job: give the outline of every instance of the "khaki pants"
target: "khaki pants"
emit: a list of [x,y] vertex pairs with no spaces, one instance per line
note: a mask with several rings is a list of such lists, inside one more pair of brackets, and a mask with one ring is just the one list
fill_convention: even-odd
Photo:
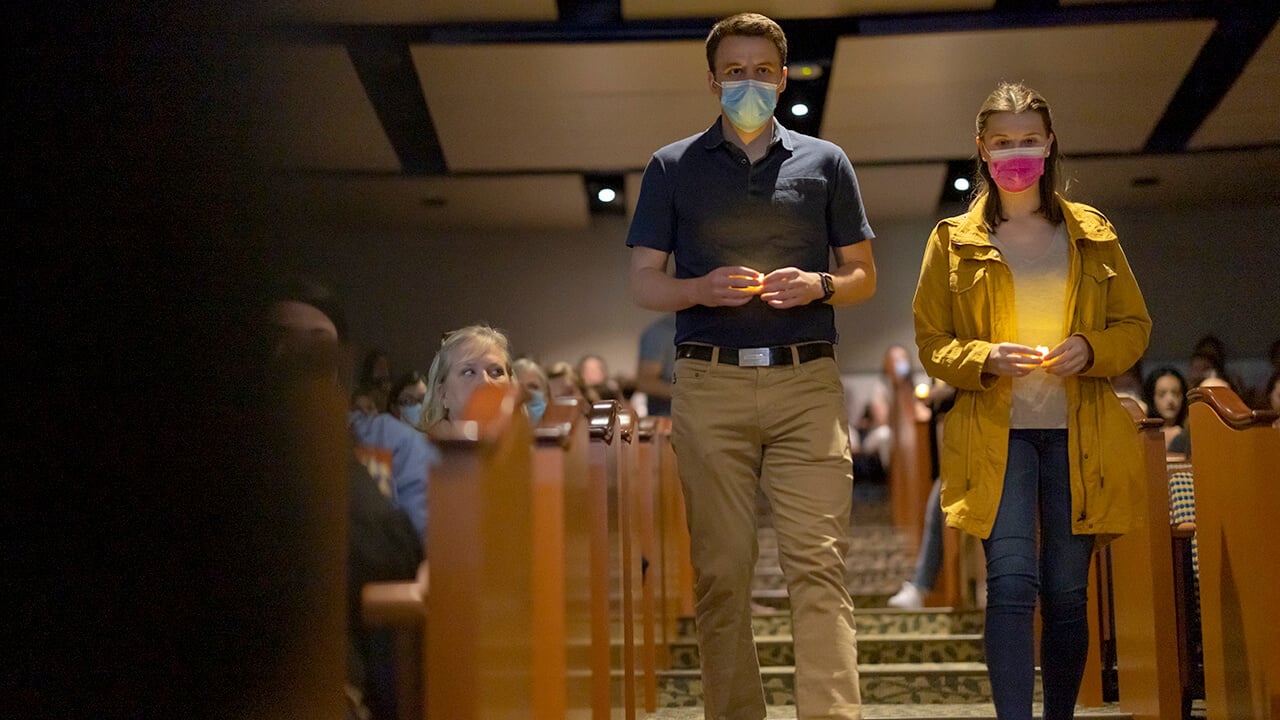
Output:
[[689,359],[677,361],[673,394],[673,442],[686,501],[695,574],[696,618],[706,719],[759,720],[765,717],[765,703],[751,626],[751,589],[758,552],[756,532],[756,492],[759,485],[772,506],[782,568],[790,595],[796,660],[796,695],[798,719],[861,719],[852,600],[844,583],[852,484],[852,470],[843,390],[835,360],[823,357],[802,365],[756,368]]

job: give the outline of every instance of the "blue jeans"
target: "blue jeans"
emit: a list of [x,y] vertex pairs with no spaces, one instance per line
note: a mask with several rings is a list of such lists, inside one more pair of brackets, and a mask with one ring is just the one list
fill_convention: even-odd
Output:
[[1042,616],[1041,665],[1045,720],[1069,720],[1072,716],[1088,652],[1087,585],[1094,538],[1090,535],[1073,535],[1067,430],[1020,429],[1010,431],[1007,467],[1001,501],[991,536],[983,542],[987,565],[987,596],[985,650],[995,707],[1000,720],[1030,720],[1035,674],[1033,615],[1038,595]]

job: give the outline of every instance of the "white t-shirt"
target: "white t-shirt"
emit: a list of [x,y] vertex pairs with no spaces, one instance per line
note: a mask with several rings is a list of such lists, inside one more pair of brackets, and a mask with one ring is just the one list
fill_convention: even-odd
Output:
[[[1065,309],[1069,256],[1068,237],[1065,225],[1061,224],[1055,230],[1052,241],[1044,252],[1034,256],[1021,250],[1020,244],[1009,242],[1008,236],[1002,239],[999,232],[992,234],[991,240],[1012,272],[1017,333],[1015,342],[1032,347],[1042,346],[1052,348],[1066,338],[1066,314]],[[1065,379],[1038,369],[1025,376],[1013,378],[1013,396],[1011,408],[1011,429],[1061,429],[1067,427],[1067,408]]]

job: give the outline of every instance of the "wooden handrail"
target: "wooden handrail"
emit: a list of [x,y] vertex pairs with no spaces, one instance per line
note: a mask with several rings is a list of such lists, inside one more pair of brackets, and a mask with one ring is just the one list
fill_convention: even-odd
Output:
[[640,441],[648,441],[654,438],[657,431],[658,418],[651,416],[638,419],[637,428],[638,437]]
[[554,399],[547,407],[538,425],[534,430],[535,443],[540,446],[557,445],[563,448],[567,448],[571,440],[575,423],[579,422],[583,416],[579,399],[568,397]]
[[426,620],[425,584],[415,581],[378,582],[365,584],[362,590],[362,617],[367,627],[420,627]]
[[612,400],[593,403],[589,412],[589,423],[590,437],[594,439],[601,439],[607,444],[612,444],[613,438],[618,425],[619,402]]
[[520,406],[520,388],[512,384],[505,390],[492,386],[479,387],[470,397],[460,420],[445,426],[438,426],[427,434],[437,447],[465,447],[479,443],[492,444],[508,431],[513,416]]
[[1270,410],[1257,410],[1249,408],[1233,391],[1224,387],[1196,387],[1187,394],[1188,404],[1203,403],[1210,407],[1228,426],[1236,430],[1243,430],[1251,428],[1270,425],[1280,418],[1280,413]]

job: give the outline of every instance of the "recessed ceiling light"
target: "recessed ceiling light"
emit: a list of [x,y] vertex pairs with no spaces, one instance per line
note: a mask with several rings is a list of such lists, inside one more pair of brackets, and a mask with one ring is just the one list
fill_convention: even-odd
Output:
[[811,80],[819,78],[823,75],[823,66],[817,63],[800,63],[791,65],[788,70],[788,78],[794,80]]
[[612,203],[616,198],[616,191],[608,187],[604,187],[599,190],[597,194],[598,200],[603,203]]
[[961,192],[965,192],[969,190],[971,186],[970,182],[967,178],[961,177],[956,177],[953,182],[952,185],[955,190]]
[[809,107],[803,103],[797,103],[791,106],[791,112],[793,116],[798,117],[806,116],[809,112]]

